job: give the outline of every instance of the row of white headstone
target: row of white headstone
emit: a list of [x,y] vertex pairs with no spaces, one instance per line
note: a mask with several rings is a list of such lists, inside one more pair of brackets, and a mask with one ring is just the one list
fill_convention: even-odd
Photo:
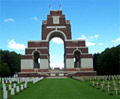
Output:
[[34,77],[33,84],[34,84],[43,79],[43,77],[38,78],[40,77],[36,77],[35,79]]
[[32,82],[34,84],[43,79],[43,77],[39,77],[41,78],[37,77],[27,78],[29,77],[25,78],[1,78],[0,80],[2,83],[3,95],[3,99],[7,99],[8,97],[8,91],[10,91],[10,95],[15,95],[15,92],[18,93],[23,90],[27,88],[27,84],[30,82]]
[[101,76],[87,77],[75,77],[75,76],[72,78],[82,81],[86,82],[84,81],[91,81],[92,82],[92,86],[98,88],[102,89],[102,91],[104,87],[107,91],[108,92],[110,92],[110,89],[114,90],[117,96],[120,90],[120,75],[115,75],[117,76]]
[[120,80],[120,75],[110,75],[106,76],[96,76],[88,79],[93,80],[98,80],[96,81],[105,80]]
[[2,84],[5,83],[9,83],[10,84],[14,82],[19,83],[17,84],[24,82],[32,82],[33,80],[33,78],[27,78],[29,77],[25,78],[12,78],[8,77],[10,78],[1,78]]
[[11,95],[15,95],[15,92],[17,92],[17,93],[25,89],[26,87],[27,89],[27,83],[23,83],[25,84],[16,85],[18,86],[11,87],[11,86],[10,84],[7,91],[7,89],[5,84],[3,84],[3,99],[7,99],[8,95],[8,92],[9,90]]
[[95,81],[108,80],[120,80],[120,75],[111,75],[109,76],[91,76],[87,77],[89,76],[84,77],[86,76],[81,77],[77,76],[74,76],[72,77],[81,81]]

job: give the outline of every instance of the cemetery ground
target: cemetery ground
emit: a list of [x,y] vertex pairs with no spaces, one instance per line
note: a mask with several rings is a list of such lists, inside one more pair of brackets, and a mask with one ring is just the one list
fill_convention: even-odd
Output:
[[[32,82],[28,83],[27,85],[28,85],[26,89],[23,90],[18,93],[15,93],[15,95],[10,95],[10,90],[9,92],[8,99],[120,99],[120,90],[118,90],[116,96],[116,91],[114,91],[114,89],[112,85],[112,81],[109,81],[105,80],[105,85],[103,89],[101,89],[100,84],[104,81],[97,80],[95,79],[91,81],[92,80],[86,79],[82,79],[78,77],[72,77],[75,79],[69,78],[54,78],[44,79],[37,82],[33,84]],[[117,88],[119,88],[120,89],[120,83],[119,85],[120,78],[119,80],[115,80],[115,84],[117,84]],[[108,84],[111,87],[108,93],[107,85],[108,82],[111,83],[111,84]],[[2,94],[0,91],[0,99],[2,99]],[[96,85],[98,82],[98,86]],[[2,87],[1,85],[0,83],[0,87]]]

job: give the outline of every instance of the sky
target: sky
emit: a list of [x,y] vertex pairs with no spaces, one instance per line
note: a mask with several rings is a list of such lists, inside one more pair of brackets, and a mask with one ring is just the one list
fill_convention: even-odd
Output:
[[[5,50],[14,51],[21,54],[25,55],[25,49],[27,45],[28,40],[41,40],[41,30],[42,20],[46,20],[50,12],[50,10],[62,10],[64,15],[65,13],[66,20],[70,20],[71,25],[72,39],[73,40],[81,39],[85,39],[86,41],[86,45],[89,49],[89,53],[93,54],[96,53],[104,51],[106,48],[110,48],[119,44],[120,44],[120,0],[0,0],[0,49]],[[50,51],[51,67],[63,67],[63,63],[64,59],[63,57],[64,53],[64,45],[63,41],[59,38],[53,38],[50,42]],[[60,4],[62,6],[59,8]],[[51,7],[48,6],[51,5]],[[55,50],[58,49],[60,50]]]

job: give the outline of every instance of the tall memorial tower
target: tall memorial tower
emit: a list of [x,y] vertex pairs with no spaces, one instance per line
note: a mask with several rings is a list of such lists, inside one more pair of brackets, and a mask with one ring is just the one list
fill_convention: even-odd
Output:
[[[71,26],[70,21],[65,19],[65,15],[64,14],[63,15],[61,10],[56,10],[58,11],[51,10],[50,13],[51,14],[47,16],[47,20],[43,20],[42,23],[42,33],[41,40],[39,41],[28,41],[28,46],[25,50],[25,55],[22,55],[21,58],[21,70],[20,75],[24,75],[25,76],[26,74],[30,76],[33,73],[39,73],[40,75],[41,71],[43,73],[50,74],[50,61],[49,46],[49,42],[52,38],[57,37],[61,38],[64,42],[64,72],[69,74],[70,72],[74,74],[74,73],[79,72],[80,75],[95,75],[96,73],[97,72],[93,71],[93,61],[92,54],[89,54],[88,51],[88,47],[86,47],[85,40],[72,40],[71,37]],[[40,64],[39,62],[40,60]],[[57,48],[56,49],[57,51]]]

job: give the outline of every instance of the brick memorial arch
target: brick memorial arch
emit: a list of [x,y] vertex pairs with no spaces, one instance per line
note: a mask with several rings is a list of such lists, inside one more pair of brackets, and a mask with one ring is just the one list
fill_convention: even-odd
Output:
[[[56,37],[60,37],[64,42],[64,68],[65,66],[64,74],[69,75],[69,74],[76,75],[95,75],[96,73],[97,72],[93,71],[93,61],[92,54],[89,54],[88,51],[88,47],[86,47],[85,42],[85,40],[72,40],[71,37],[71,26],[70,21],[65,19],[65,15],[64,14],[63,15],[61,10],[55,11],[51,10],[50,13],[51,14],[47,16],[47,20],[44,20],[42,23],[42,33],[41,40],[39,41],[28,41],[28,48],[25,49],[25,55],[22,55],[21,58],[21,71],[19,74],[19,76],[33,76],[38,75],[38,76],[42,73],[47,74],[45,75],[50,76],[50,63],[49,46],[49,42],[52,38]],[[59,71],[58,73],[55,75],[58,75]],[[38,60],[39,58],[40,62]],[[76,72],[77,70],[77,74]]]

